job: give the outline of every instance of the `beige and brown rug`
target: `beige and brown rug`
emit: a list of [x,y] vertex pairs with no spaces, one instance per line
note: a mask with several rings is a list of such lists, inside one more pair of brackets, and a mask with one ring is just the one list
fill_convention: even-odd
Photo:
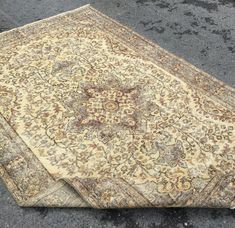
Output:
[[24,206],[118,208],[149,207],[222,207],[233,208],[235,204],[235,90],[161,48],[104,15],[88,5],[84,7],[38,22],[0,34],[0,175],[19,205]]

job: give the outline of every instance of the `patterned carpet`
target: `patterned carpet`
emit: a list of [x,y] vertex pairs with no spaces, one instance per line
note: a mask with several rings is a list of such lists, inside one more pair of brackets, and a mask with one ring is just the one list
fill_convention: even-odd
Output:
[[[233,42],[231,40],[231,39],[228,38],[229,41],[230,40],[231,42],[229,43]],[[112,108],[113,107],[115,107],[115,105],[111,105]],[[149,2],[146,3],[146,2],[143,4],[148,4]],[[200,7],[198,5],[195,7]],[[161,5],[160,9],[162,7]],[[229,46],[230,45],[232,44],[229,44]],[[229,60],[228,63],[229,65]],[[109,107],[111,106],[106,106]],[[185,2],[184,4],[186,4]],[[201,8],[203,8],[202,6]],[[224,38],[224,36],[222,37]],[[139,5],[139,2],[138,3]],[[187,4],[188,4],[188,3],[187,2]],[[163,8],[164,8],[164,7],[163,6]],[[213,10],[213,7],[212,8]],[[227,39],[226,37],[225,38]],[[230,47],[230,49],[231,49],[231,48]],[[229,49],[228,48],[228,50],[229,50]],[[230,62],[231,62],[231,61],[230,60]]]

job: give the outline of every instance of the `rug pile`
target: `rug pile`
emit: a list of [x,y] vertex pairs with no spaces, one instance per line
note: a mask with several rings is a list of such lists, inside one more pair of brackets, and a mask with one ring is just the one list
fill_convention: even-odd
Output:
[[235,111],[235,90],[177,57],[109,18],[88,5],[72,11],[0,34],[0,175],[17,202],[21,206],[117,208],[149,207],[224,207],[231,208],[235,206]]

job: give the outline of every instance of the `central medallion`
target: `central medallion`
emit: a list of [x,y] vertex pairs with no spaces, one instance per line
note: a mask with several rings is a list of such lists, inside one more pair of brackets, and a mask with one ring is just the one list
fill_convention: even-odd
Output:
[[82,105],[80,109],[80,117],[77,126],[87,126],[87,125],[96,127],[108,125],[109,126],[117,126],[125,128],[135,128],[137,125],[137,113],[139,109],[139,90],[137,87],[127,88],[120,86],[117,81],[116,83],[112,82],[113,83],[108,83],[104,86],[100,85],[88,85],[84,86],[83,91],[83,99]]
[[118,110],[119,106],[118,102],[114,101],[107,101],[103,103],[103,108],[108,111],[113,112]]

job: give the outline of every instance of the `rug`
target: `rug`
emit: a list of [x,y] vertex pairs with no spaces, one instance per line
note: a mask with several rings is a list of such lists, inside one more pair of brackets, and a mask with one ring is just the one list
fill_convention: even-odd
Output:
[[235,111],[235,90],[227,85],[172,54],[91,7],[87,5],[78,9],[71,11],[0,34],[0,176],[15,199],[19,206],[69,207],[120,208],[148,207],[220,207],[233,208],[235,204]]

